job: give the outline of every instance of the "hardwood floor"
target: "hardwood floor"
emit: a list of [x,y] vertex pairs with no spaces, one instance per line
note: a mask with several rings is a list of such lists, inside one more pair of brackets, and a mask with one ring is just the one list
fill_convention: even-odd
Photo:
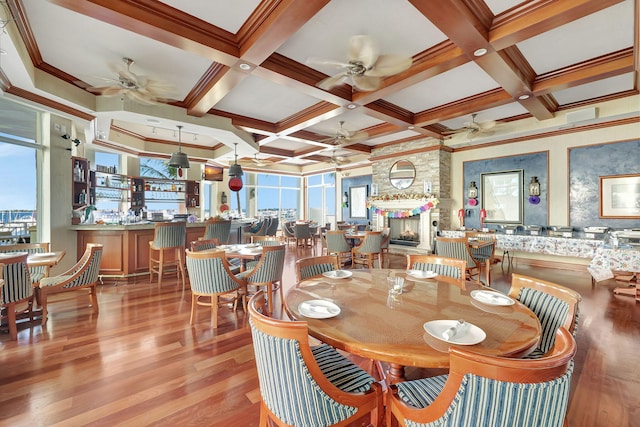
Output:
[[[79,296],[72,292],[50,298],[50,315],[46,330],[38,323],[20,325],[18,341],[11,341],[6,331],[0,332],[0,425],[21,426],[137,425],[258,426],[259,392],[250,334],[244,313],[221,309],[218,330],[210,329],[208,310],[200,309],[195,327],[189,327],[190,293],[182,290],[175,280],[166,281],[160,289],[144,275],[136,283],[99,286],[100,313],[94,315],[88,305],[88,296]],[[613,295],[614,280],[592,287],[586,270],[574,271],[534,268],[518,263],[512,271],[553,281],[574,289],[582,294],[577,342],[578,350],[572,384],[569,412],[569,426],[640,426],[640,371],[638,364],[640,349],[640,305],[631,297]],[[294,284],[294,262],[297,256],[311,256],[310,250],[288,247],[284,278],[285,288]],[[505,292],[508,288],[511,275],[497,264],[492,269],[493,286]],[[404,268],[405,259],[393,254],[390,258],[391,267]]]

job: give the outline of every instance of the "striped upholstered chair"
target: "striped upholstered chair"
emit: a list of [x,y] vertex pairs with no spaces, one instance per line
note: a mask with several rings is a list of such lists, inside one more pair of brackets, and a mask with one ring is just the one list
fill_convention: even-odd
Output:
[[328,271],[334,271],[340,269],[339,263],[337,255],[326,255],[324,256],[310,257],[299,259],[295,262],[297,283],[301,282],[301,281],[311,277],[319,276]]
[[570,289],[554,283],[519,274],[513,273],[511,287],[509,291],[509,295],[532,310],[538,318],[542,327],[542,334],[540,345],[525,358],[541,358],[553,348],[557,329],[562,326],[575,336],[579,306],[581,295]]
[[407,254],[407,269],[412,270],[431,271],[437,274],[438,279],[450,283],[454,284],[460,287],[464,287],[465,279],[465,270],[466,264],[464,260],[443,257],[434,255]]
[[[189,246],[190,250],[193,252],[198,252],[202,251],[215,250],[220,245],[217,238],[210,239],[200,239],[196,241],[192,241]],[[241,268],[241,259],[237,258],[232,258],[227,260],[229,263],[229,268],[232,274],[236,274],[240,272]]]
[[[0,253],[5,253],[26,252],[30,255],[35,254],[47,253],[50,252],[50,243],[21,243],[23,244],[1,245],[0,248]],[[35,266],[29,267],[29,271],[32,283],[35,285],[44,277],[48,277],[50,267],[46,266]]]
[[[469,279],[481,284],[480,275],[481,268],[478,262],[471,254],[467,239],[466,237],[456,238],[450,238],[437,236],[436,239],[436,254],[443,257],[461,259],[465,261],[466,265],[466,274]],[[486,284],[488,287],[489,283]]]
[[99,272],[103,248],[103,244],[87,243],[84,254],[80,259],[72,268],[58,276],[44,278],[40,280],[38,291],[39,295],[39,299],[42,306],[42,325],[46,325],[48,310],[48,296],[52,294],[83,289],[89,289],[90,302],[94,313],[98,313],[99,309],[96,290],[96,287],[100,279]]
[[205,223],[205,233],[203,238],[204,240],[217,239],[220,244],[224,244],[228,243],[229,239],[230,232],[231,226],[231,220],[226,220],[210,218]]
[[25,302],[28,304],[27,309],[31,321],[33,321],[33,289],[32,282],[27,265],[27,260],[28,254],[24,253],[19,254],[7,254],[0,259],[0,282],[3,282],[0,291],[0,311],[6,312],[6,318],[0,315],[1,321],[8,323],[10,338],[12,340],[17,340],[16,306],[21,303]]
[[[279,286],[281,301],[283,296],[282,286],[282,279],[284,264],[286,246],[283,244],[271,246],[264,246],[262,250],[262,255],[256,266],[252,269],[239,274],[238,276],[246,281],[248,287],[266,287],[266,291],[268,302],[268,309],[271,314],[273,311],[273,297],[275,286]],[[246,297],[245,299],[245,310],[246,308]]]
[[325,234],[325,238],[327,250],[327,254],[330,255],[334,254],[338,255],[341,265],[345,263],[349,258],[351,254],[351,247],[349,243],[346,238],[346,232],[342,230],[335,231],[327,231]]
[[490,286],[490,270],[491,266],[494,262],[497,242],[496,234],[491,232],[467,232],[466,236],[468,240],[472,239],[476,239],[483,242],[492,243],[478,248],[471,247],[469,248],[472,256],[479,264],[480,268],[485,271],[486,283]]
[[386,405],[387,426],[391,426],[394,419],[402,426],[421,427],[431,426],[454,427],[464,426],[519,427],[561,427],[565,422],[576,344],[570,333],[561,327],[557,332],[553,351],[542,359],[528,360],[482,355],[460,347],[450,347],[450,372],[446,375],[398,383],[390,387]]
[[[182,276],[182,286],[185,287],[184,260],[184,254],[186,242],[186,222],[165,222],[155,224],[155,230],[154,239],[149,242],[149,269],[150,281],[152,281],[154,272],[157,276],[158,280],[158,286],[160,286],[165,268],[169,266],[175,266],[178,277]],[[170,261],[165,258],[165,252],[173,250],[175,254],[174,258]]]
[[382,400],[382,387],[371,376],[325,343],[312,348],[309,344],[307,322],[287,321],[267,317],[260,311],[264,306],[264,295],[261,290],[251,298],[248,307],[261,396],[260,426],[265,427],[269,425],[286,426],[345,426],[370,413],[370,425],[377,426],[381,425],[383,409]]
[[195,252],[188,250],[186,254],[186,263],[191,285],[192,301],[190,322],[192,326],[195,320],[197,307],[199,305],[211,307],[211,324],[214,329],[218,327],[218,309],[221,304],[233,304],[233,311],[237,309],[237,301],[242,298],[246,290],[246,282],[233,274],[226,259],[224,251],[220,250],[210,250]]
[[365,231],[365,237],[359,245],[352,248],[352,265],[359,264],[363,264],[370,268],[374,267],[375,258],[377,257],[379,262],[378,266],[382,269],[382,243],[383,239],[382,232],[378,231]]

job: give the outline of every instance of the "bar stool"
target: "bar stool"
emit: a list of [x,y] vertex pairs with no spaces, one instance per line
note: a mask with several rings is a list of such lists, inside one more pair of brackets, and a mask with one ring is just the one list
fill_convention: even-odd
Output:
[[[153,279],[153,274],[156,273],[158,277],[158,286],[160,286],[165,267],[175,265],[178,276],[182,275],[182,280],[183,290],[185,287],[184,258],[186,239],[186,222],[165,222],[165,223],[155,223],[154,240],[149,242],[149,265],[150,283]],[[174,249],[175,255],[174,259],[165,260],[165,251]],[[153,257],[157,252],[157,258]]]

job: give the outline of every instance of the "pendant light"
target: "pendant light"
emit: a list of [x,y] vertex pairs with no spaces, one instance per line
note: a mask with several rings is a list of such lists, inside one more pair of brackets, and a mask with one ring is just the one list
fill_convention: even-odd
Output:
[[237,158],[238,160],[237,151],[237,143],[234,143],[235,147],[235,160],[234,164],[230,165],[228,175],[231,177],[242,177],[244,173],[241,167],[242,166],[238,164]]
[[179,147],[178,151],[172,154],[169,162],[169,166],[177,168],[181,168],[185,169],[190,168],[190,166],[187,155],[181,151],[181,133],[182,125],[177,125],[178,131]]

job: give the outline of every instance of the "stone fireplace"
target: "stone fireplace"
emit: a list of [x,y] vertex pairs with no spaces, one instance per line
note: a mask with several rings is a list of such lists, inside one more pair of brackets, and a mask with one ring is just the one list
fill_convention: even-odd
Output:
[[390,231],[390,244],[394,244],[414,247],[419,245],[420,241],[420,219],[419,215],[415,215],[407,218],[387,218]]
[[[431,224],[431,214],[434,209],[430,209],[413,216],[404,218],[388,218],[373,212],[373,225],[380,229],[384,227],[390,227],[391,238],[397,241],[390,241],[390,251],[401,252],[431,252],[432,248],[433,234],[433,228]],[[414,209],[424,204],[424,200],[406,199],[404,200],[376,201],[376,207],[383,209]],[[411,234],[409,233],[417,234],[417,239],[408,244],[404,239],[400,239],[400,233]]]

